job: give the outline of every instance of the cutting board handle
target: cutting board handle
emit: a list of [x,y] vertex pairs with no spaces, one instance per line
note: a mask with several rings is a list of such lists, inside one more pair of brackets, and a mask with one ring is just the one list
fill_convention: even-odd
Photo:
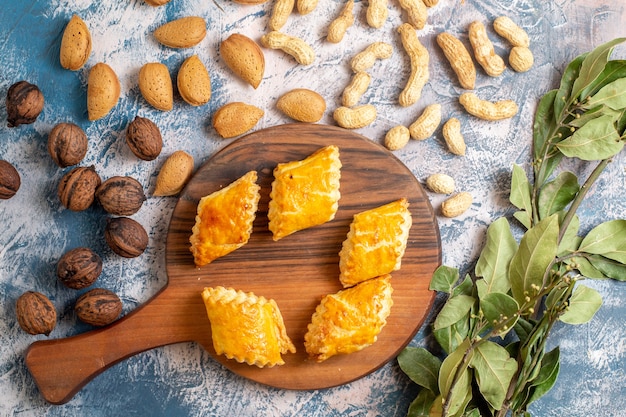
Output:
[[44,398],[52,404],[65,404],[84,386],[95,377],[113,365],[131,356],[153,348],[181,342],[197,341],[206,346],[208,340],[196,340],[202,333],[210,334],[209,323],[201,297],[191,298],[188,292],[166,287],[142,306],[109,326],[67,338],[52,340],[42,340],[32,343],[27,350],[25,357],[26,364]]

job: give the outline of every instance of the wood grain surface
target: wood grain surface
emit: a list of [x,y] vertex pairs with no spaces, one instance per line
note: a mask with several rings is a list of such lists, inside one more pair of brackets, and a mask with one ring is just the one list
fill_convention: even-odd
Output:
[[[64,403],[94,377],[112,365],[128,357],[151,348],[179,342],[196,341],[218,361],[233,372],[251,380],[274,387],[299,390],[321,389],[347,383],[370,373],[396,356],[412,339],[423,323],[433,303],[434,293],[428,290],[430,277],[441,260],[440,238],[433,210],[426,195],[412,173],[388,151],[364,137],[344,129],[323,125],[291,124],[264,129],[238,139],[210,158],[196,173],[181,195],[171,217],[166,246],[167,285],[144,305],[108,327],[64,339],[37,341],[30,346],[26,355],[26,363],[44,397],[51,403]],[[404,197],[409,201],[413,222],[401,269],[392,274],[393,297],[394,305],[387,324],[375,344],[357,353],[334,357],[321,364],[308,359],[303,344],[306,328],[317,305],[324,295],[340,290],[338,254],[354,214]],[[261,369],[215,355],[211,341],[210,326],[200,294],[203,288],[218,285],[234,288],[276,300],[284,319],[287,331],[297,348],[297,353],[284,355],[286,365]],[[342,165],[339,209],[334,220],[323,225],[298,232],[277,242],[273,241],[268,227],[267,212],[273,169],[277,163],[303,159],[319,148],[331,144],[339,146]],[[201,268],[195,268],[189,248],[189,240],[199,199],[231,183],[250,170],[258,171],[261,198],[252,236],[247,245]]]

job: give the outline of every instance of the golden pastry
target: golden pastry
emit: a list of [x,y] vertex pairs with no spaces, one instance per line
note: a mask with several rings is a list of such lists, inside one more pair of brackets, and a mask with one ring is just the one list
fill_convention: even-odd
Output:
[[193,234],[190,238],[191,248],[195,264],[198,268],[239,248],[247,243],[251,234],[260,196],[260,187],[256,184],[257,176],[256,171],[251,171],[224,188],[200,199],[197,210],[196,222],[192,230]]
[[390,283],[391,275],[386,275],[363,282],[355,286],[324,297],[317,307],[304,337],[305,341],[305,350],[312,359],[321,362],[337,354],[347,354],[361,350],[373,344],[384,326],[389,315],[393,302],[391,297],[393,290]]
[[234,359],[238,362],[260,367],[281,365],[285,363],[281,355],[289,352],[295,353],[296,349],[286,332],[282,316],[278,307],[274,300],[232,289],[219,286],[214,288],[205,288],[201,294],[206,307],[207,313],[211,326],[213,345],[217,355],[224,355],[229,359]]
[[341,163],[339,157],[339,151],[336,146],[332,145],[318,150],[304,160],[290,162],[278,164],[274,171],[274,179],[271,190],[268,214],[269,222],[269,228],[273,235],[273,239],[276,241],[297,231],[325,223],[333,219],[338,208],[338,201],[340,197],[339,186]]
[[409,204],[406,199],[401,199],[382,206],[356,214],[350,226],[350,230],[339,254],[340,258],[340,281],[345,288],[366,280],[400,269],[401,259],[405,252],[410,228],[412,224],[412,218],[408,208]]

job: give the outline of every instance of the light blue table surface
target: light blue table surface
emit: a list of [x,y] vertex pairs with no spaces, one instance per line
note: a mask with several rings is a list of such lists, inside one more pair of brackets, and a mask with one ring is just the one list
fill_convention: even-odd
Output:
[[[513,211],[507,200],[512,163],[528,167],[533,116],[539,96],[556,86],[563,68],[573,57],[613,38],[626,35],[626,2],[619,0],[443,0],[429,11],[428,25],[418,34],[431,53],[430,79],[419,102],[406,109],[396,102],[408,74],[408,63],[395,30],[406,18],[395,0],[389,1],[389,17],[382,29],[370,29],[365,22],[366,1],[355,2],[356,22],[338,46],[325,41],[326,28],[343,4],[337,0],[321,0],[316,10],[306,17],[293,13],[283,31],[304,38],[317,51],[314,65],[303,67],[279,51],[265,50],[266,73],[257,91],[235,78],[218,55],[218,43],[232,33],[242,33],[258,41],[266,29],[272,2],[250,7],[227,0],[176,0],[156,9],[139,0],[79,0],[19,1],[1,0],[0,5],[0,91],[3,97],[11,83],[24,79],[39,85],[46,98],[45,110],[34,124],[13,129],[6,127],[6,106],[0,104],[0,158],[11,162],[21,174],[22,186],[14,198],[0,202],[0,416],[321,416],[404,416],[417,390],[393,360],[374,373],[343,387],[305,392],[268,388],[240,378],[221,366],[196,344],[179,344],[151,350],[117,364],[84,387],[68,404],[57,406],[45,403],[22,360],[29,344],[46,336],[31,336],[20,330],[15,317],[15,299],[27,289],[48,294],[59,314],[58,325],[49,338],[60,338],[91,330],[77,321],[72,307],[77,293],[66,289],[55,277],[56,261],[67,249],[87,245],[101,254],[105,267],[98,284],[119,293],[127,314],[155,294],[166,282],[164,254],[167,227],[176,199],[151,197],[158,169],[168,155],[181,148],[193,155],[197,166],[232,140],[219,139],[209,122],[214,111],[228,101],[244,101],[265,109],[265,115],[255,129],[291,122],[274,107],[277,97],[297,86],[316,90],[325,97],[329,107],[321,123],[334,124],[332,114],[350,77],[349,59],[366,45],[380,39],[393,44],[395,55],[371,69],[372,83],[362,101],[376,105],[379,117],[372,125],[356,131],[379,143],[392,126],[411,123],[428,103],[441,102],[445,118],[456,116],[462,120],[468,149],[466,157],[455,157],[446,151],[440,131],[424,142],[412,141],[396,154],[420,180],[437,171],[453,175],[459,189],[472,192],[475,201],[469,211],[454,220],[438,216],[444,264],[470,270],[477,257],[489,222]],[[626,404],[626,285],[605,281],[590,283],[603,294],[604,304],[592,322],[579,326],[557,326],[549,342],[562,346],[561,376],[553,390],[531,408],[535,416],[625,416]],[[57,184],[67,169],[58,169],[46,152],[47,133],[62,120],[79,124],[89,136],[89,151],[82,165],[94,165],[103,178],[127,174],[139,179],[150,197],[134,218],[145,226],[151,239],[147,251],[137,259],[123,259],[110,252],[101,236],[104,214],[97,207],[78,213],[63,209],[56,195]],[[466,116],[456,102],[461,89],[433,38],[441,31],[449,31],[467,42],[467,25],[476,19],[486,23],[498,54],[506,58],[509,45],[492,32],[490,22],[499,15],[510,16],[529,32],[536,63],[528,73],[518,74],[509,69],[500,77],[490,78],[479,69],[476,93],[492,100],[511,98],[519,104],[520,113],[510,120],[489,123]],[[197,53],[211,73],[213,93],[210,104],[195,109],[176,97],[173,111],[165,113],[153,109],[142,99],[137,84],[139,67],[148,61],[164,62],[174,75],[184,58]],[[583,229],[613,218],[626,218],[626,158],[622,152],[607,169],[580,211]],[[88,68],[98,62],[107,62],[116,72],[123,88],[119,103],[107,117],[91,123],[86,118],[86,83]],[[90,28],[94,47],[86,67],[74,73],[59,65],[59,47],[63,30],[72,14],[79,14]],[[162,23],[188,14],[206,18],[207,38],[188,51],[160,47],[150,33]],[[162,155],[152,162],[139,161],[124,143],[125,126],[138,114],[156,120],[165,141]],[[421,347],[431,342],[427,323],[410,344]],[[443,197],[429,193],[435,211]],[[621,46],[615,56],[625,55]]]

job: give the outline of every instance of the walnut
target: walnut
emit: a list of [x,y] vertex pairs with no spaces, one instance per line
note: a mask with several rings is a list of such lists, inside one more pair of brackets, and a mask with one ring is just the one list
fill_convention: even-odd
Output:
[[62,256],[57,265],[57,275],[60,281],[68,287],[74,289],[81,289],[92,285],[98,278],[102,271],[103,263],[101,257],[96,253],[90,249],[85,247],[78,247],[67,252]]
[[115,253],[123,257],[132,258],[139,256],[144,252],[148,244],[148,234],[139,222],[127,217],[108,218],[104,234],[106,242]]
[[101,185],[101,179],[95,170],[94,166],[88,167],[77,167],[66,173],[59,183],[58,190],[58,194],[61,204],[72,211],[81,211],[90,207],[94,201],[97,188]]
[[37,86],[26,81],[20,81],[10,86],[7,92],[6,102],[8,127],[16,127],[22,124],[30,124],[34,122],[42,111],[44,104],[44,98],[42,93]]
[[95,288],[83,294],[77,301],[75,305],[75,310],[78,317],[81,321],[94,326],[104,326],[110,324],[118,318],[122,311],[122,302],[116,294],[106,289],[100,288]]
[[88,140],[86,134],[78,125],[71,123],[59,123],[53,127],[48,136],[48,152],[56,164],[62,168],[78,164],[82,161],[86,154],[88,149]]
[[14,196],[18,190],[21,184],[21,180],[20,176],[18,172],[12,164],[4,160],[0,160],[0,199],[8,199]]
[[115,176],[108,179],[101,184],[96,191],[96,197],[106,212],[110,214],[121,216],[128,216],[137,212],[141,207],[146,199],[142,186],[136,179],[126,176]]
[[163,143],[162,136],[158,127],[154,122],[146,118],[137,116],[129,125],[126,132],[126,140],[129,147],[134,154],[139,158],[143,160],[150,161],[156,159],[159,155],[162,149]]
[[27,291],[18,298],[16,304],[16,312],[17,320],[21,328],[28,333],[34,335],[42,334],[49,335],[55,327],[56,324],[57,314],[53,304],[44,294],[32,291]]

